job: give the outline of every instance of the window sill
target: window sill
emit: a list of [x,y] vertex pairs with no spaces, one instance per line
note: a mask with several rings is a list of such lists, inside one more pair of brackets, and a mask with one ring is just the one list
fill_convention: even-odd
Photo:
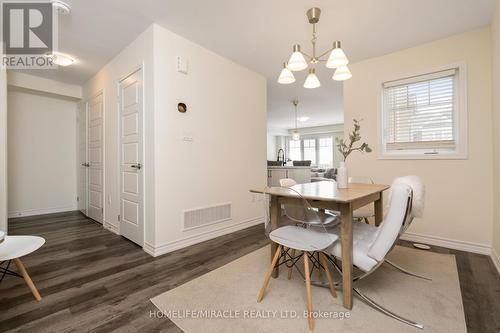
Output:
[[458,153],[448,154],[440,153],[442,154],[397,154],[386,153],[378,155],[377,159],[382,160],[467,160],[468,158],[467,154],[462,154]]

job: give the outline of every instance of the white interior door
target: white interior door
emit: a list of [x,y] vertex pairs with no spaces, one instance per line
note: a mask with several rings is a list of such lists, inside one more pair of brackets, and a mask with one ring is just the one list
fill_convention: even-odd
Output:
[[86,103],[81,102],[78,106],[78,165],[78,208],[83,214],[87,215],[87,195],[88,185],[87,181],[88,177],[87,166],[87,116]]
[[120,206],[121,210],[120,219],[120,231],[121,235],[142,246],[144,237],[143,214],[143,172],[142,168],[143,154],[143,96],[142,69],[133,73],[119,82],[120,122]]
[[103,138],[103,99],[101,93],[87,102],[88,118],[88,150],[87,154],[88,158],[88,162],[87,166],[88,170],[88,216],[93,219],[103,224]]

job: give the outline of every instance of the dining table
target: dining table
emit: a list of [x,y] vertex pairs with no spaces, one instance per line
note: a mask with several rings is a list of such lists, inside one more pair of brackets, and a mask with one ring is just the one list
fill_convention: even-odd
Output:
[[[350,310],[353,305],[352,281],[353,277],[353,266],[352,262],[353,252],[353,211],[368,205],[374,205],[374,222],[377,227],[383,221],[383,191],[387,190],[390,186],[382,184],[371,184],[349,183],[347,188],[338,188],[336,181],[321,181],[310,183],[298,184],[291,187],[293,191],[280,187],[253,188],[249,192],[258,193],[265,193],[270,196],[270,222],[272,230],[280,228],[281,204],[301,204],[303,199],[307,200],[311,207],[323,210],[335,211],[340,213],[340,229],[342,280],[343,306]],[[276,253],[277,243],[271,242],[270,259]],[[279,267],[276,267],[273,272],[273,278],[279,277]]]

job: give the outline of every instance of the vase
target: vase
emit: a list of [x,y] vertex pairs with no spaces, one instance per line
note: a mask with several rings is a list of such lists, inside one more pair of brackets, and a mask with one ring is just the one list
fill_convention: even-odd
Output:
[[341,162],[339,163],[339,167],[337,170],[337,176],[336,180],[337,182],[337,186],[339,189],[343,189],[348,188],[348,171],[346,167],[345,162]]

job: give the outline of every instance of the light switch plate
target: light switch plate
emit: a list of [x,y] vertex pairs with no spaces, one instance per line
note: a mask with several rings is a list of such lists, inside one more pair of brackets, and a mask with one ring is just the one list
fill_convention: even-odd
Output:
[[177,67],[177,71],[181,73],[186,74],[188,73],[188,66],[187,59],[183,57],[179,56],[177,56],[177,61],[176,65]]

